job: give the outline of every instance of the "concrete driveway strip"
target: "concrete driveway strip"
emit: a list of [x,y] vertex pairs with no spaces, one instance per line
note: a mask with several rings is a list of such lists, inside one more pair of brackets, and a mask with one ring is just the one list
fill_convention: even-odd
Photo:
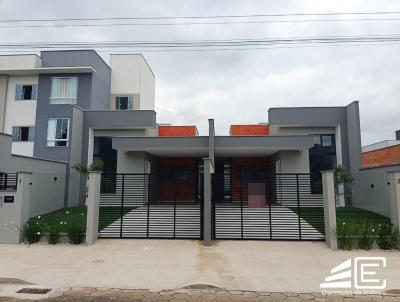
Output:
[[388,259],[385,274],[388,289],[400,289],[400,251],[355,251],[349,252],[329,250],[323,242],[238,241],[216,241],[212,247],[203,247],[200,241],[180,240],[99,240],[95,245],[87,246],[56,245],[52,246],[42,244],[30,245],[0,245],[0,278],[16,278],[40,285],[54,287],[96,287],[146,289],[156,290],[175,289],[197,284],[207,284],[230,290],[241,290],[279,292],[320,292],[319,284],[330,274],[330,269],[348,258],[358,256],[384,256]]

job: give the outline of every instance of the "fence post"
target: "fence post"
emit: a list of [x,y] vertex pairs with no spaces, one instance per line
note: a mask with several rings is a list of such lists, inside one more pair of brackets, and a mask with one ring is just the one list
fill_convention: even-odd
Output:
[[393,172],[388,172],[390,187],[390,211],[391,221],[393,225],[393,226],[396,230],[400,230],[400,171],[391,171]]
[[100,194],[101,176],[101,172],[95,171],[89,172],[88,181],[89,186],[88,186],[87,209],[87,216],[86,237],[86,244],[90,245],[96,243],[98,236],[99,212]]
[[299,176],[300,175],[296,174],[296,190],[297,198],[298,216],[298,220],[299,236],[299,240],[303,239],[302,238],[301,225],[301,213],[300,198],[300,194],[299,189],[300,191],[299,184]]
[[322,171],[322,181],[323,189],[324,209],[325,231],[325,239],[327,244],[330,248],[335,250],[337,249],[336,226],[336,204],[335,200],[334,179],[334,175],[333,171]]
[[211,178],[213,171],[213,164],[210,158],[205,158],[204,161],[204,189],[203,187],[204,192],[203,218],[204,219],[203,224],[203,241],[205,246],[210,246],[212,241],[212,209],[211,200],[212,193]]
[[[32,172],[18,172],[17,177],[17,186],[16,191],[7,189],[7,181],[5,184],[5,191],[1,193],[2,201],[0,205],[0,243],[15,244],[21,243],[24,239],[23,228],[30,217],[31,189],[32,181]],[[6,198],[12,199],[6,202]],[[5,177],[7,177],[6,173]]]

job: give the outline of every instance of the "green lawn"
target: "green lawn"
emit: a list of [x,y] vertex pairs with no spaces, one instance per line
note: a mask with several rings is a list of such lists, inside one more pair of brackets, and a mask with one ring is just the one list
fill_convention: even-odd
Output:
[[[337,223],[349,222],[356,223],[366,223],[377,225],[382,224],[390,224],[390,218],[383,216],[379,214],[362,209],[358,208],[348,207],[341,207],[336,209]],[[317,230],[324,235],[324,212],[323,207],[302,207],[300,210],[300,217],[311,225]],[[291,210],[298,214],[298,209],[292,206]]]
[[[31,218],[30,221],[37,222],[41,228],[41,229],[45,229],[44,225],[50,225],[59,224],[60,232],[63,233],[67,232],[68,225],[76,223],[81,223],[86,224],[86,207],[78,206],[58,210],[47,214]],[[121,207],[100,207],[99,218],[99,230],[101,230],[108,226],[120,218],[121,212]],[[124,215],[130,212],[135,207],[124,207],[123,214]]]

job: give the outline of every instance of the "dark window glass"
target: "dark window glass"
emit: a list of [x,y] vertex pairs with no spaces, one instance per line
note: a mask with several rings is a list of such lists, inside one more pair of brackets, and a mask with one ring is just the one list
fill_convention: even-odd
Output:
[[116,110],[132,110],[133,108],[133,98],[128,96],[123,96],[125,97],[116,97]]
[[30,85],[24,85],[23,88],[23,99],[26,100],[31,100],[32,98],[32,86]]
[[314,147],[310,148],[309,153],[310,171],[313,175],[311,177],[311,190],[313,194],[321,194],[322,192],[321,179],[320,172],[326,170],[333,170],[336,165],[336,154],[335,135],[326,134],[322,135],[314,135]]

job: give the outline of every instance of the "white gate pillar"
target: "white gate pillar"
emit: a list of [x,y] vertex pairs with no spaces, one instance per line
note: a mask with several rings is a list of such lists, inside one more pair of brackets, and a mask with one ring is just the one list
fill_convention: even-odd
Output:
[[93,171],[94,172],[89,172],[88,183],[87,209],[87,216],[86,239],[86,244],[90,245],[95,243],[97,241],[98,235],[99,212],[100,194],[101,172]]
[[336,207],[335,196],[334,179],[334,175],[333,171],[322,171],[322,181],[323,189],[324,209],[325,231],[325,239],[327,244],[330,248],[335,250],[337,249],[336,226]]
[[388,172],[390,187],[390,216],[393,226],[396,230],[400,230],[400,171],[395,172],[395,171],[391,172]]

